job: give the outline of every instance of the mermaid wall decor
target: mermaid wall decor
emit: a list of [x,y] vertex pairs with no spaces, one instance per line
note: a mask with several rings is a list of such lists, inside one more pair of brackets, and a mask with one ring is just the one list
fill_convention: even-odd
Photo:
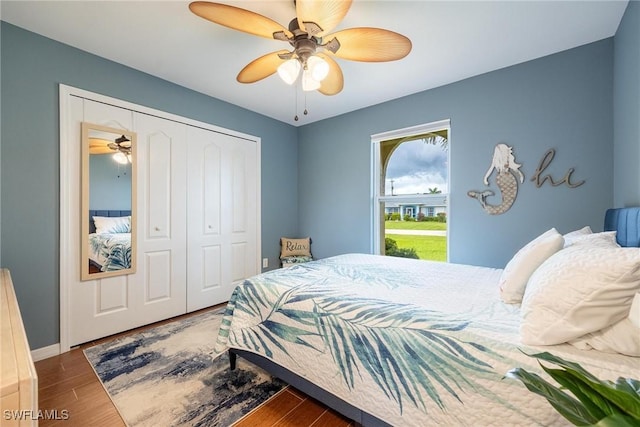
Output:
[[520,170],[521,164],[516,163],[512,148],[504,143],[500,143],[495,146],[492,162],[484,177],[483,181],[485,185],[489,186],[489,178],[494,171],[496,171],[496,184],[502,197],[502,202],[498,205],[494,205],[487,202],[487,197],[496,195],[490,188],[482,191],[472,190],[466,192],[468,196],[477,200],[485,211],[492,215],[497,215],[502,214],[509,210],[513,204],[517,196],[518,190],[518,181],[523,184],[524,180],[524,175]]

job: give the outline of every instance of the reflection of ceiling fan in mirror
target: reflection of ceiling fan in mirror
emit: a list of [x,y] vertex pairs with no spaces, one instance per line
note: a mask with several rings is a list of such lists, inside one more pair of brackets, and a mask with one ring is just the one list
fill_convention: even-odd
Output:
[[131,142],[126,136],[123,135],[112,141],[106,139],[94,137],[89,137],[89,150],[90,154],[113,154],[113,159],[117,162],[122,164],[131,163],[131,153],[132,149]]
[[194,14],[218,24],[250,34],[288,42],[293,47],[293,51],[279,50],[257,58],[244,67],[237,76],[237,80],[242,83],[253,83],[263,79],[277,72],[284,81],[289,84],[296,82],[302,69],[301,83],[304,91],[317,90],[324,95],[335,95],[343,89],[344,82],[342,72],[334,57],[355,61],[370,62],[383,62],[401,59],[410,52],[412,45],[408,38],[395,32],[378,28],[362,27],[352,28],[330,33],[344,17],[350,8],[351,0],[294,0],[297,15],[289,24],[288,29],[264,16],[251,11],[223,4],[200,1],[193,2],[188,6]]

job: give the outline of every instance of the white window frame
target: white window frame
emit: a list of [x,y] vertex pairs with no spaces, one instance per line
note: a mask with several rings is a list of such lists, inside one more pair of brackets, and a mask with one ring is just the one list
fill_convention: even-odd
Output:
[[[406,196],[388,196],[380,194],[381,184],[381,169],[380,144],[384,141],[432,132],[446,129],[448,132],[448,143],[451,148],[451,132],[450,119],[447,119],[438,121],[391,131],[375,134],[371,136],[371,169],[372,173],[371,180],[371,218],[372,216],[371,243],[372,253],[377,254],[382,254],[380,228],[380,208],[382,203],[391,202],[402,204],[420,202],[423,197],[426,201],[429,196],[418,195]],[[449,148],[448,153],[447,171],[448,181],[448,193],[451,194],[452,186],[450,170],[450,163],[451,151]],[[451,225],[449,221],[450,217],[449,212],[450,207],[447,202],[446,214],[447,220],[447,227],[449,230]],[[447,233],[447,261],[449,258],[449,233]]]

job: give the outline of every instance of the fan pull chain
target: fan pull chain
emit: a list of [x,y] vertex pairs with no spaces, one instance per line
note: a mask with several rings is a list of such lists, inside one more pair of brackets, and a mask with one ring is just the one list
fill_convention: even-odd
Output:
[[305,108],[303,113],[305,116],[308,115],[307,104],[307,95],[305,91],[304,98],[304,102]]
[[298,114],[297,116],[298,106],[298,87],[299,86],[295,85],[295,113],[294,121],[298,121],[299,119]]
[[[295,109],[296,113],[294,117],[294,121],[299,121],[299,117],[297,113],[298,109],[298,87],[296,84],[295,89]],[[308,112],[307,105],[307,93],[303,91],[304,101],[304,109],[303,113],[305,116],[309,114]]]

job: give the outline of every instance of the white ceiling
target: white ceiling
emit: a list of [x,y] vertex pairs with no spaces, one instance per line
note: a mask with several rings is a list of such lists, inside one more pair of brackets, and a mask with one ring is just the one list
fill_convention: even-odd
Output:
[[[350,10],[336,30],[361,26],[385,28],[403,34],[412,40],[412,52],[402,60],[385,63],[364,63],[337,59],[344,72],[345,88],[336,96],[325,96],[316,92],[306,93],[306,104],[309,114],[304,117],[305,98],[301,90],[297,91],[274,75],[254,84],[244,85],[236,82],[235,76],[250,61],[272,51],[290,48],[287,43],[249,35],[217,25],[196,16],[188,10],[188,1],[13,1],[1,0],[0,17],[4,21],[186,87],[296,126],[337,115],[592,42],[615,35],[628,0],[584,1],[406,1],[354,0]],[[295,15],[294,1],[222,1],[264,15],[286,26]],[[301,120],[293,121],[297,112]]]

